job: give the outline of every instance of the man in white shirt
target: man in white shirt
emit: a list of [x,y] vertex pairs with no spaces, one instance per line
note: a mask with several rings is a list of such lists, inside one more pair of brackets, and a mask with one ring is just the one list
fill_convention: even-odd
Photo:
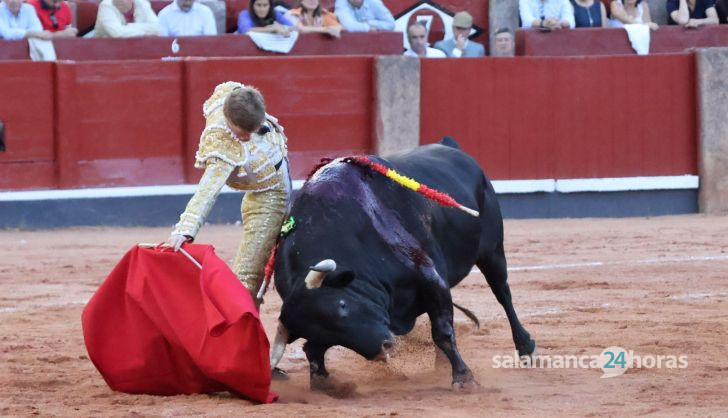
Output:
[[391,13],[381,0],[336,0],[334,11],[344,29],[351,32],[390,31],[394,30],[395,22]]
[[410,48],[405,51],[404,55],[409,56],[431,58],[445,58],[446,54],[442,51],[428,46],[427,40],[428,34],[426,26],[420,22],[414,22],[407,28],[407,34]]
[[0,39],[17,40],[27,38],[36,38],[48,40],[52,38],[52,33],[44,30],[33,6],[23,3],[23,0],[4,0],[0,5]]
[[159,35],[159,25],[157,17],[152,9],[149,0],[102,0],[99,5],[94,33],[94,36],[100,38],[104,37],[119,38]]
[[175,0],[160,11],[158,17],[161,28],[160,33],[163,36],[187,36],[210,35],[217,35],[217,31],[215,19],[213,13],[209,7],[200,3],[195,0]]
[[569,0],[519,0],[519,10],[522,27],[527,28],[540,28],[543,30],[554,30],[564,28],[575,28],[574,10]]

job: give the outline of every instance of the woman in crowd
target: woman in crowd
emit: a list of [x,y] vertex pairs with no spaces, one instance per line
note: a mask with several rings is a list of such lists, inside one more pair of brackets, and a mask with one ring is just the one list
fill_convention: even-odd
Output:
[[246,33],[250,31],[257,32],[276,33],[287,37],[292,29],[292,24],[280,11],[276,10],[270,0],[250,0],[248,9],[241,12],[238,19],[238,33]]
[[577,27],[606,27],[607,24],[606,9],[603,3],[599,0],[570,0],[574,9],[575,25]]
[[649,8],[646,4],[643,4],[642,0],[613,0],[610,5],[611,16],[610,23],[610,27],[622,27],[626,24],[647,24],[652,30],[656,30],[660,27],[652,21]]
[[286,15],[294,22],[297,30],[302,33],[323,33],[336,38],[340,38],[342,27],[336,15],[322,7],[319,0],[299,0],[299,7],[291,10]]

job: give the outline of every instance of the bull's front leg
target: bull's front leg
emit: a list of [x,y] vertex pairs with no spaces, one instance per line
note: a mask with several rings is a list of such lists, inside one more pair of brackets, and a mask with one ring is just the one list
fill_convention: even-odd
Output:
[[426,295],[427,312],[430,319],[433,340],[447,357],[451,365],[453,378],[452,387],[455,391],[463,390],[472,391],[479,386],[472,373],[461,357],[457,347],[453,322],[453,305],[449,287],[433,267],[423,271]]
[[352,383],[341,382],[334,378],[330,377],[325,365],[325,354],[329,347],[327,347],[309,342],[305,342],[303,349],[309,362],[310,372],[310,386],[311,390],[324,392],[333,397],[340,398],[345,398],[351,396],[355,391],[356,385]]

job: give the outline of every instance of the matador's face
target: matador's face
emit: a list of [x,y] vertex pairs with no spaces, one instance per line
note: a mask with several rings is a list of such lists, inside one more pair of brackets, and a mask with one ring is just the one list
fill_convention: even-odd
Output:
[[226,118],[226,123],[229,128],[241,141],[245,142],[249,141],[253,132],[256,132],[261,128],[259,127],[251,132],[244,129],[236,125]]

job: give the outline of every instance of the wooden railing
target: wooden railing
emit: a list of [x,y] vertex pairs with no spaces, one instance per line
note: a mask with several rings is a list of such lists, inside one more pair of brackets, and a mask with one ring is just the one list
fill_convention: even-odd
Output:
[[[54,45],[58,59],[80,61],[157,59],[171,57],[228,57],[281,55],[258,49],[249,36],[233,34],[214,36],[174,37],[148,37],[116,39],[106,38],[102,39],[68,38],[55,40]],[[398,55],[403,52],[403,38],[400,32],[349,33],[342,33],[341,39],[335,39],[325,35],[313,34],[300,35],[289,56],[316,55]],[[0,60],[29,60],[28,41],[10,41],[0,40]],[[174,53],[172,48],[175,38],[178,52]]]
[[[591,55],[619,55],[623,54],[634,55],[635,53],[631,46],[625,30],[620,28],[581,28],[568,30],[560,30],[552,32],[543,32],[533,29],[522,29],[517,31],[517,55],[534,56],[568,56]],[[728,46],[728,25],[703,26],[698,29],[687,29],[681,26],[662,26],[656,31],[651,31],[649,53],[671,53],[682,52],[688,49],[695,48]]]

